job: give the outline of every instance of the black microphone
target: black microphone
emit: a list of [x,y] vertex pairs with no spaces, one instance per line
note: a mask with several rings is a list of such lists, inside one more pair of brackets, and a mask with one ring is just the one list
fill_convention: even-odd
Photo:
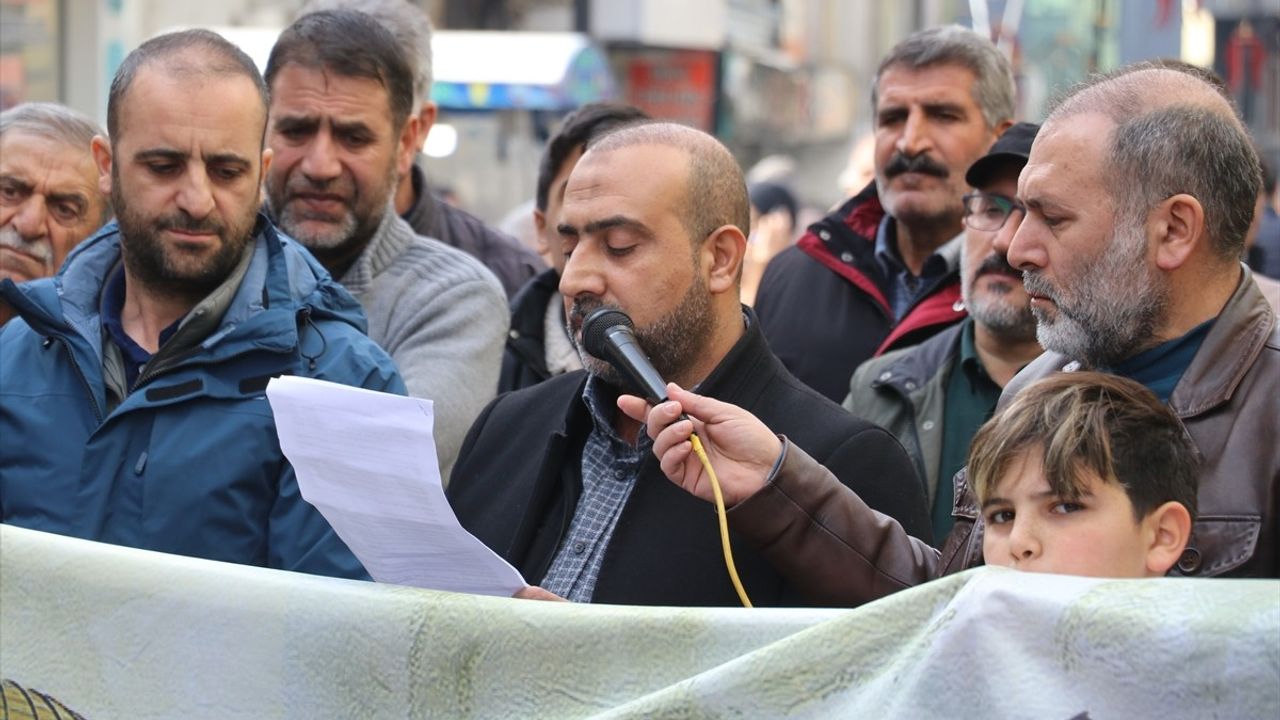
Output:
[[601,307],[590,313],[583,322],[582,329],[583,346],[589,354],[608,362],[628,379],[643,395],[648,402],[654,405],[667,400],[666,384],[638,343],[634,334],[634,324],[627,314],[615,308]]

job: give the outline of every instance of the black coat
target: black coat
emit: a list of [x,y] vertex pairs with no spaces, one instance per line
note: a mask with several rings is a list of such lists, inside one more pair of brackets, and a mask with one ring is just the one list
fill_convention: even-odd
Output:
[[[540,583],[570,525],[581,490],[581,450],[593,424],[581,397],[587,374],[579,371],[549,379],[534,387],[500,396],[484,410],[469,432],[451,476],[448,497],[463,526],[518,568],[530,583]],[[770,353],[753,317],[747,332],[699,389],[702,393],[744,407],[820,461],[871,506],[898,519],[912,535],[929,537],[928,510],[912,463],[892,434],[853,416],[799,382]],[[713,506],[686,493],[663,475],[654,456],[649,457],[620,517],[603,561],[593,602],[683,606],[731,606],[739,603],[725,569]],[[808,604],[744,539],[732,538],[737,570],[754,604],[764,606]]]
[[518,292],[511,302],[511,322],[504,350],[498,386],[499,393],[525,388],[545,380],[551,376],[546,360],[545,321],[548,304],[558,291],[559,273],[553,268],[549,268],[533,278]]

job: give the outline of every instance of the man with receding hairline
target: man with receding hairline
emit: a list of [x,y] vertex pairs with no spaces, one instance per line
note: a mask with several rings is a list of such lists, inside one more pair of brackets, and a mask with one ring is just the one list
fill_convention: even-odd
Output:
[[109,137],[91,141],[102,192],[110,194],[118,218],[86,242],[57,276],[17,286],[5,279],[0,291],[20,315],[0,329],[0,517],[5,523],[105,542],[216,560],[352,578],[368,578],[363,568],[314,507],[302,500],[292,468],[281,453],[271,411],[262,392],[272,376],[295,375],[403,394],[405,387],[390,358],[368,339],[359,305],[304,249],[280,235],[260,212],[263,178],[273,157],[263,146],[268,91],[254,64],[244,53],[211,31],[193,30],[154,37],[126,56],[112,83],[108,105]]
[[[1029,208],[1023,224],[1003,248],[1011,264],[1022,270],[1045,355],[1031,364],[1005,389],[1006,398],[1037,378],[1064,368],[1089,367],[1107,370],[1144,383],[1176,412],[1206,460],[1199,491],[1199,512],[1188,547],[1175,569],[1177,574],[1280,577],[1280,550],[1275,499],[1280,496],[1280,445],[1275,442],[1274,422],[1280,415],[1280,331],[1275,314],[1240,258],[1261,180],[1259,162],[1248,133],[1229,100],[1202,77],[1166,67],[1138,64],[1079,88],[1049,114],[1019,182],[1019,198]],[[971,556],[981,541],[980,528],[969,536],[961,556]],[[958,527],[972,526],[967,504],[957,516]],[[952,535],[953,550],[966,538],[963,532]]]
[[[592,141],[568,178],[558,224],[567,260],[560,281],[569,329],[585,368],[497,398],[470,429],[447,494],[463,525],[547,591],[578,602],[678,605],[731,605],[739,603],[724,566],[715,517],[699,502],[665,481],[639,425],[616,410],[615,399],[628,382],[609,365],[581,350],[581,325],[588,314],[602,306],[620,309],[632,318],[639,343],[663,377],[754,408],[877,507],[917,533],[928,534],[922,491],[904,450],[886,431],[853,417],[796,380],[769,351],[753,313],[739,303],[739,283],[750,206],[741,172],[730,153],[710,135],[677,124],[653,123],[625,127]],[[808,603],[756,552],[734,538],[736,565],[750,597],[757,606]]]
[[72,109],[51,103],[25,103],[0,113],[0,277],[8,277],[18,282],[49,276],[56,272],[72,249],[109,219],[112,211],[106,197],[97,188],[97,173],[89,148],[93,137],[104,133],[96,124]]

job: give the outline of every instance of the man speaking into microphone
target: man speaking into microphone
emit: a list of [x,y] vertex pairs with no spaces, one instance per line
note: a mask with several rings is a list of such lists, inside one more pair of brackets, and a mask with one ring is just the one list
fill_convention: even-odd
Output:
[[[522,572],[527,580],[571,601],[680,606],[733,606],[740,602],[727,573],[715,515],[703,503],[666,480],[640,426],[615,408],[620,391],[638,392],[625,373],[583,349],[582,322],[597,308],[614,308],[630,318],[636,343],[661,377],[747,408],[818,460],[876,509],[895,518],[915,536],[928,535],[928,520],[921,485],[905,452],[889,433],[850,414],[796,380],[770,352],[752,312],[739,302],[739,283],[749,221],[748,198],[741,170],[727,149],[706,133],[675,124],[652,123],[622,128],[591,143],[568,179],[559,227],[567,258],[560,284],[570,331],[586,368],[498,398],[483,411],[468,433],[451,478],[448,497],[463,525]],[[811,604],[746,543],[730,537],[737,570],[748,595],[756,606]]]

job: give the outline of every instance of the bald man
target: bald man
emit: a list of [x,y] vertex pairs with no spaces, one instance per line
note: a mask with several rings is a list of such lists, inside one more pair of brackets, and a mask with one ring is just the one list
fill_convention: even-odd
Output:
[[[570,332],[586,368],[498,398],[480,415],[463,445],[447,494],[463,525],[523,572],[525,579],[573,601],[688,606],[731,605],[739,602],[724,566],[715,517],[704,504],[665,480],[640,425],[616,410],[615,399],[628,383],[610,365],[581,351],[582,322],[594,309],[612,306],[631,315],[639,342],[663,377],[754,410],[882,512],[924,537],[929,533],[923,494],[907,454],[888,432],[850,415],[794,378],[769,350],[753,313],[739,303],[739,285],[750,207],[740,168],[727,150],[711,136],[679,125],[654,123],[624,128],[592,141],[569,177],[557,226],[567,256],[560,283]],[[817,600],[805,596],[741,538],[733,537],[736,566],[755,605],[811,604]]]

